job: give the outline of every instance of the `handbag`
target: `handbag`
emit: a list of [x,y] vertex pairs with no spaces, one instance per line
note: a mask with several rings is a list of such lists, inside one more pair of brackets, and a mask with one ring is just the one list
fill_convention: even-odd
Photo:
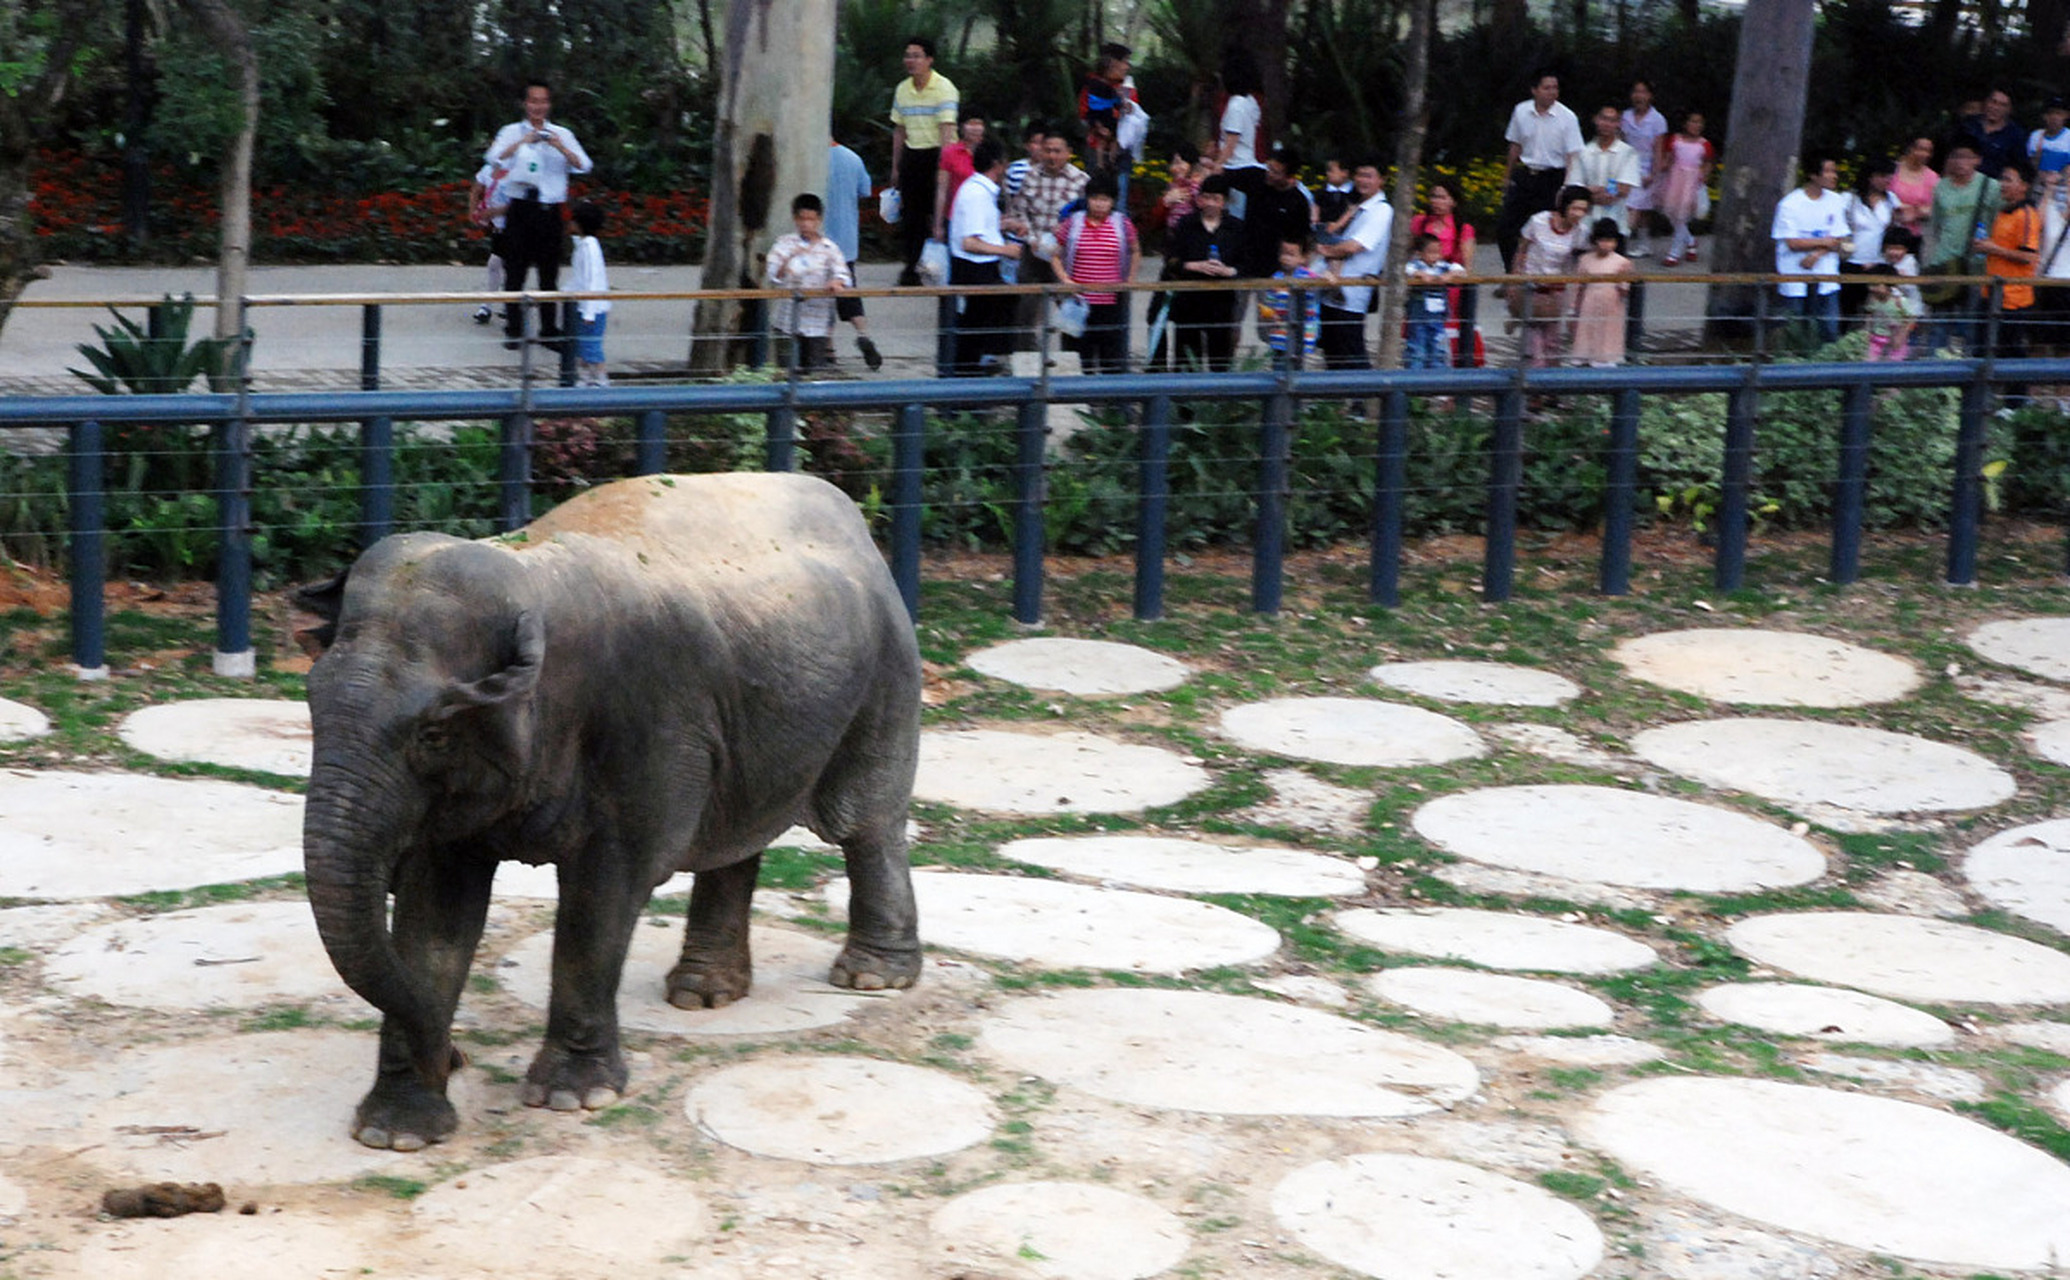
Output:
[[888,224],[895,225],[901,221],[902,201],[899,189],[895,186],[889,186],[879,193],[878,201],[880,219]]
[[1089,305],[1082,297],[1074,295],[1061,299],[1055,307],[1051,319],[1051,327],[1062,336],[1069,338],[1078,338],[1083,336],[1089,315]]
[[948,283],[950,274],[949,248],[944,240],[930,239],[924,243],[916,268],[923,281],[930,285],[940,285]]

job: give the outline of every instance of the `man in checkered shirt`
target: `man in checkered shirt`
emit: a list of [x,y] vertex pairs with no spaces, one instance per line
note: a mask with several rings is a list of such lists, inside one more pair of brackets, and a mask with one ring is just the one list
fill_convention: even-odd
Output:
[[[1082,197],[1089,175],[1071,162],[1071,138],[1060,126],[1045,132],[1040,164],[1029,172],[1018,191],[1005,199],[1002,228],[1027,242],[1034,251],[1019,264],[1018,282],[1024,284],[1054,283],[1057,279],[1049,258],[1061,209]],[[1035,349],[1041,297],[1030,294],[1019,299],[1016,311],[1016,350]]]

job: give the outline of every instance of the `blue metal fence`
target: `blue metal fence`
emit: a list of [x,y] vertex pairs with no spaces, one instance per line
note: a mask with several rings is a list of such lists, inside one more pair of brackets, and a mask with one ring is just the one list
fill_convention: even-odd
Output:
[[68,426],[73,656],[83,672],[104,667],[102,584],[106,566],[102,429],[107,423],[176,421],[210,426],[216,443],[219,552],[218,670],[245,673],[251,660],[251,428],[266,423],[354,422],[361,425],[361,535],[370,542],[393,528],[393,422],[490,419],[501,422],[499,527],[513,529],[530,519],[532,422],[539,416],[628,416],[637,425],[636,473],[662,470],[667,413],[763,413],[767,423],[766,464],[781,471],[794,467],[797,415],[814,410],[893,410],[890,559],[904,602],[916,617],[919,608],[923,453],[929,411],[1014,408],[1019,435],[1013,520],[1013,616],[1033,624],[1042,614],[1046,411],[1053,402],[1130,407],[1140,442],[1134,609],[1140,619],[1161,615],[1170,434],[1175,401],[1240,401],[1261,405],[1251,607],[1270,614],[1281,607],[1291,435],[1301,401],[1315,397],[1375,402],[1370,599],[1390,608],[1398,603],[1410,397],[1487,396],[1495,405],[1486,497],[1485,599],[1502,602],[1512,594],[1527,395],[1604,396],[1611,401],[1600,590],[1611,595],[1628,591],[1642,397],[1711,392],[1728,396],[1713,584],[1729,592],[1743,583],[1760,396],[1776,390],[1841,392],[1830,578],[1845,584],[1858,576],[1873,392],[1885,387],[1956,387],[1962,391],[1956,455],[1949,483],[1948,583],[1974,582],[1984,492],[1982,468],[1987,407],[1996,386],[2070,382],[2070,358],[2005,361],[1969,359],[1903,363],[1392,371],[1270,371],[1205,374],[1140,373],[1097,377],[774,383],[424,391],[25,397],[0,399],[0,428]]

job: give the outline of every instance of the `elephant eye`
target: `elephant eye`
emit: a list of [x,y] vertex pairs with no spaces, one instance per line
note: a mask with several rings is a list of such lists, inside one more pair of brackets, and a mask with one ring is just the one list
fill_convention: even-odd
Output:
[[450,726],[443,721],[435,720],[425,722],[418,727],[416,736],[418,745],[431,750],[442,750],[448,746],[450,741]]

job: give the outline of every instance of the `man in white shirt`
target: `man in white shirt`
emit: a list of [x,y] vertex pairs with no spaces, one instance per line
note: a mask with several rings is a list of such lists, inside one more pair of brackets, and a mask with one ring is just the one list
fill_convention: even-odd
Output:
[[1504,198],[1498,217],[1497,240],[1506,271],[1511,269],[1522,226],[1535,214],[1549,209],[1563,184],[1571,158],[1583,147],[1577,116],[1558,101],[1560,83],[1557,74],[1543,69],[1533,79],[1530,98],[1515,105],[1504,136],[1508,144],[1503,177]]
[[[1850,250],[1844,200],[1833,193],[1839,180],[1835,161],[1816,154],[1807,157],[1803,165],[1804,186],[1785,195],[1777,206],[1770,232],[1776,248],[1776,273],[1799,276],[1838,273],[1841,255]],[[1801,280],[1786,280],[1777,286],[1785,311],[1809,317],[1816,323],[1821,341],[1829,344],[1839,339],[1839,283],[1837,279],[1813,283]]]
[[[950,213],[947,236],[950,253],[950,283],[957,285],[995,285],[1001,283],[1000,260],[1021,258],[1023,245],[1007,241],[999,223],[1000,180],[1007,168],[999,141],[988,137],[973,148],[973,174],[960,186]],[[955,369],[957,376],[974,376],[992,372],[1001,358],[1011,349],[1015,297],[1008,295],[965,297],[957,327]]]
[[[590,173],[593,164],[570,129],[549,122],[551,86],[536,79],[526,84],[523,102],[524,119],[502,127],[484,155],[485,163],[508,169],[499,190],[508,199],[507,224],[506,290],[522,291],[528,268],[536,271],[539,291],[556,291],[564,237],[563,215],[570,175]],[[505,307],[505,347],[517,348],[526,334],[521,304],[511,303]],[[558,341],[561,333],[557,309],[549,305],[541,310],[539,334],[542,341]]]
[[1591,198],[1590,222],[1608,217],[1617,223],[1620,233],[1629,235],[1631,231],[1627,202],[1638,188],[1641,172],[1637,150],[1620,139],[1621,117],[1616,106],[1604,106],[1594,116],[1595,137],[1571,158],[1566,173],[1566,184],[1587,187]]
[[[1353,172],[1354,193],[1359,203],[1340,240],[1320,247],[1319,253],[1332,264],[1332,275],[1341,278],[1374,277],[1384,274],[1394,214],[1382,190],[1380,163],[1376,159],[1362,159]],[[1363,369],[1371,367],[1365,340],[1365,317],[1375,292],[1371,285],[1348,285],[1324,294],[1320,307],[1319,343],[1328,369]]]

